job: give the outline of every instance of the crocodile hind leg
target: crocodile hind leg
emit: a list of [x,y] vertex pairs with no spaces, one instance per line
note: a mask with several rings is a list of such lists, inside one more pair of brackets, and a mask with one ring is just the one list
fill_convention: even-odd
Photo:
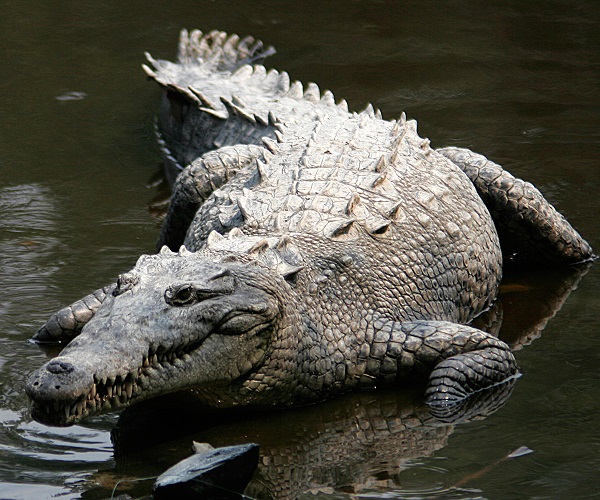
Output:
[[498,231],[504,256],[514,256],[518,260],[543,263],[575,263],[593,258],[592,248],[569,223],[544,197],[532,184],[514,177],[500,166],[483,156],[467,149],[448,147],[436,151],[452,161],[469,177],[489,211]]
[[107,296],[111,294],[116,285],[111,285],[97,290],[81,299],[53,314],[37,332],[32,339],[39,342],[68,342],[80,333],[82,329],[91,319],[102,304]]
[[165,244],[174,252],[182,245],[187,231],[198,209],[214,191],[236,176],[242,175],[251,183],[251,177],[258,173],[257,162],[265,161],[266,148],[253,145],[237,145],[224,147],[207,153],[184,169],[179,175],[174,185],[168,212],[162,227],[157,246],[158,250]]
[[464,325],[443,321],[420,320],[407,322],[382,321],[378,327],[366,364],[365,376],[375,382],[393,383],[407,378],[429,376],[428,384],[425,394],[426,402],[431,406],[450,406],[461,402],[475,394],[513,379],[518,375],[517,364],[509,346],[497,338],[480,330]]

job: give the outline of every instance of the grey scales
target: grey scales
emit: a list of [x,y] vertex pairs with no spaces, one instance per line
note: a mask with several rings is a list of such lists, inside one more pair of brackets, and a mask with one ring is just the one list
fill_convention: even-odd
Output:
[[425,401],[432,407],[447,407],[518,377],[517,363],[509,347],[495,336],[467,325],[494,303],[502,276],[503,258],[549,266],[592,260],[592,249],[534,186],[517,178],[483,156],[461,148],[432,149],[429,140],[419,137],[415,120],[385,120],[370,104],[362,113],[349,112],[347,104],[312,83],[291,82],[287,73],[266,69],[260,62],[274,50],[254,39],[218,32],[182,31],[177,64],[148,57],[144,71],[164,89],[158,120],[159,143],[173,193],[160,236],[158,254],[141,256],[135,267],[112,284],[57,312],[35,335],[37,341],[69,342],[60,354],[32,374],[26,386],[35,419],[57,425],[70,425],[85,417],[170,392],[189,389],[215,407],[286,407],[319,401],[350,390],[425,380]]

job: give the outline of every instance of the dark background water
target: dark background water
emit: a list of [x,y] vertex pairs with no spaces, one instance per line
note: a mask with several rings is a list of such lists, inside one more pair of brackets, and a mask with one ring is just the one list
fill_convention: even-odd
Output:
[[[0,498],[107,497],[119,479],[153,476],[187,454],[191,438],[218,445],[257,440],[263,445],[263,465],[254,489],[264,496],[312,490],[324,498],[342,497],[351,490],[382,497],[582,498],[598,495],[600,460],[600,271],[596,262],[569,297],[567,292],[577,277],[565,272],[524,273],[508,278],[502,298],[505,321],[503,336],[532,340],[548,319],[543,335],[516,353],[524,374],[507,404],[487,419],[455,427],[415,425],[422,411],[418,400],[377,392],[302,410],[249,417],[222,426],[203,425],[201,416],[186,435],[161,442],[164,432],[146,432],[147,450],[117,453],[109,435],[119,418],[114,413],[68,429],[49,428],[31,421],[23,388],[27,375],[45,361],[47,355],[27,340],[52,311],[111,281],[134,264],[138,254],[152,252],[159,228],[148,208],[158,189],[149,185],[160,164],[151,128],[159,97],[158,87],[146,81],[140,67],[145,49],[160,58],[174,58],[179,28],[219,29],[260,37],[279,51],[267,64],[289,72],[293,79],[317,82],[360,110],[370,101],[391,119],[403,112],[419,121],[420,135],[430,138],[434,147],[459,144],[484,154],[537,186],[599,250],[600,164],[600,7],[596,1],[388,2],[384,1],[260,2],[37,2],[0,0],[0,423]],[[389,429],[391,420],[414,429],[399,439],[367,439],[382,421]],[[528,446],[534,453],[515,459],[497,461],[519,446]],[[132,494],[147,494],[152,481],[138,484]],[[163,415],[165,428],[177,426],[177,420]],[[118,493],[131,485],[121,483]]]

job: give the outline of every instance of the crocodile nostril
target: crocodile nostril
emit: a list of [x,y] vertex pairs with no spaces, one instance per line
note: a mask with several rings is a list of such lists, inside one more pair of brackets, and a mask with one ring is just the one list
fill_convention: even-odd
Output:
[[67,362],[61,361],[52,361],[48,363],[46,368],[50,373],[57,374],[71,373],[74,369],[73,365]]

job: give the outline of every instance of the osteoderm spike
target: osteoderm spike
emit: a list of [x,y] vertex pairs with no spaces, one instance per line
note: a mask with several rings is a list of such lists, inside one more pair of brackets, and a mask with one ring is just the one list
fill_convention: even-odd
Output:
[[179,256],[187,256],[192,254],[186,247],[185,245],[181,245],[178,252]]
[[292,280],[298,273],[304,269],[304,266],[293,266],[286,263],[282,263],[277,266],[277,270],[281,276],[288,281]]
[[388,212],[388,217],[389,217],[395,220],[398,220],[403,218],[402,206],[402,202],[397,202],[399,203],[394,204]]
[[256,124],[256,121],[254,115],[250,114],[240,107],[236,105],[232,102],[222,97],[221,100],[225,106],[229,113],[240,117],[245,119],[253,124]]
[[255,39],[251,36],[247,36],[240,40],[238,44],[238,49],[247,52],[249,51],[249,47],[254,43],[255,43]]
[[234,33],[230,35],[227,39],[224,44],[224,49],[227,51],[233,51],[237,50],[235,48],[239,42],[240,38],[239,35],[238,35]]
[[232,103],[239,107],[245,107],[245,103],[237,96],[236,95],[232,95],[231,102],[232,100]]
[[276,86],[277,83],[279,79],[279,72],[275,69],[270,69],[267,73],[264,81],[265,85],[272,87]]
[[265,164],[272,160],[275,155],[269,151],[265,149],[262,153],[262,157],[264,161]]
[[266,77],[267,73],[266,68],[262,65],[255,65],[254,68],[253,79],[258,80],[262,80]]
[[241,237],[244,235],[240,228],[238,227],[233,227],[228,234],[228,238],[231,239]]
[[227,234],[227,238],[230,239],[239,238],[245,235],[239,227],[235,227]]
[[327,105],[331,105],[331,106],[335,105],[335,101],[333,93],[329,90],[325,90],[320,101]]
[[198,109],[202,110],[201,111],[220,119],[224,120],[228,118],[227,114],[225,114],[221,112],[216,111],[216,110],[209,107],[204,107],[204,106]]
[[285,133],[286,131],[286,127],[284,123],[280,121],[276,121],[278,122],[275,125],[275,129],[282,133]]
[[193,101],[197,101],[197,100],[196,96],[187,89],[184,88],[178,85],[170,83],[169,83],[165,85],[165,88],[172,91],[177,94],[181,94],[183,95],[187,98]]
[[167,245],[163,245],[161,249],[160,250],[160,254],[163,255],[174,255],[174,252],[171,251]]
[[187,54],[188,50],[187,49],[189,45],[189,35],[187,29],[182,29],[180,32],[178,42],[178,58],[180,62],[184,62],[184,60],[187,60]]
[[342,236],[349,233],[355,223],[355,221],[353,220],[349,220],[343,223],[331,232],[331,237],[335,238],[336,237]]
[[269,248],[269,244],[267,240],[268,239],[262,239],[256,243],[249,249],[247,253],[249,254],[256,255],[263,253]]
[[277,85],[278,90],[283,93],[287,93],[289,91],[290,87],[290,79],[288,73],[284,71],[280,73]]
[[353,193],[346,207],[345,213],[348,215],[352,214],[355,208],[360,202],[360,197],[357,193]]
[[269,111],[268,116],[268,121],[269,125],[273,126],[277,125],[278,121],[274,114],[271,112],[273,111]]
[[344,99],[342,99],[337,105],[342,111],[347,112],[349,111],[348,104],[346,100]]
[[253,72],[253,67],[250,65],[244,65],[240,67],[231,75],[231,76],[237,80],[243,80],[248,78],[252,76],[254,71]]
[[291,242],[291,238],[287,235],[283,235],[279,240],[275,246],[275,249],[281,252],[285,252]]
[[256,125],[256,121],[253,114],[250,114],[240,108],[238,108],[238,112],[240,116],[251,123],[251,124]]
[[231,116],[232,115],[237,115],[238,113],[238,108],[228,99],[224,97],[220,97],[220,99],[223,104]]
[[299,99],[303,97],[304,92],[302,83],[298,81],[294,81],[291,85],[290,89],[288,93],[289,97]]
[[382,221],[384,222],[379,222],[369,227],[368,232],[371,234],[376,235],[380,235],[386,233],[389,228],[391,224],[391,221]]
[[268,120],[267,120],[260,115],[258,114],[254,114],[254,117],[257,123],[264,127],[266,127],[268,124]]
[[382,172],[385,168],[387,164],[386,163],[386,156],[384,155],[382,155],[377,162],[375,166],[375,172]]
[[248,206],[248,201],[247,197],[243,196],[241,196],[237,198],[237,204],[239,208],[241,214],[243,218],[247,221],[250,217],[250,212]]
[[146,64],[142,64],[142,67],[144,71],[147,75],[149,77],[155,79],[157,76],[155,72],[149,68]]
[[277,142],[272,139],[268,137],[263,137],[262,140],[263,143],[270,152],[274,154],[277,153],[278,149]]
[[157,61],[153,58],[149,52],[144,52],[144,54],[146,58],[151,64],[155,66],[157,65]]
[[214,230],[212,230],[209,234],[207,238],[207,246],[210,247],[223,240],[224,240],[224,238],[221,234]]
[[387,178],[387,174],[388,173],[384,172],[376,178],[371,187],[374,188],[379,186],[384,183]]
[[257,158],[256,161],[257,170],[259,174],[261,181],[266,179],[268,177],[265,168],[265,166],[264,162]]
[[320,99],[320,90],[317,84],[313,82],[309,82],[307,86],[306,90],[304,94],[304,98],[309,101],[315,103],[319,101]]

